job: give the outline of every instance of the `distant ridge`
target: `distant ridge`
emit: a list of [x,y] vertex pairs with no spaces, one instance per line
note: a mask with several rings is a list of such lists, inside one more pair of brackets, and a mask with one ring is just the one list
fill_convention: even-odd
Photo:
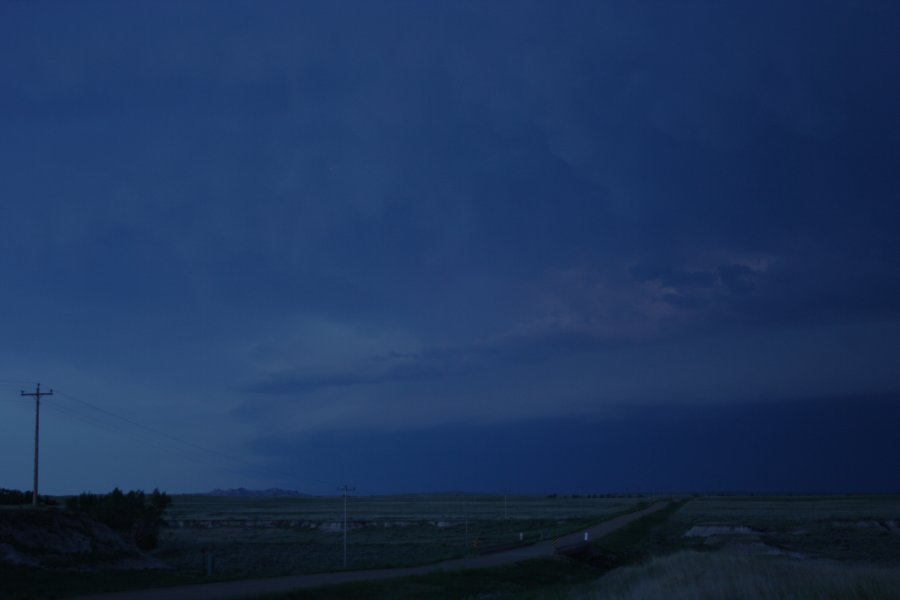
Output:
[[265,497],[305,497],[309,495],[295,490],[288,490],[275,488],[271,488],[263,490],[252,490],[241,487],[234,489],[215,489],[207,493],[200,495],[223,497],[250,497],[254,498]]

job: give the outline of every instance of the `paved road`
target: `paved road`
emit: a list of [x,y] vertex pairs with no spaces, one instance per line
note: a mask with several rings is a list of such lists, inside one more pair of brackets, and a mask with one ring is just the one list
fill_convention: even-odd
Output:
[[[494,554],[451,560],[425,566],[357,571],[350,571],[260,579],[233,581],[76,597],[69,600],[220,600],[245,598],[300,589],[355,582],[374,581],[436,572],[502,566],[524,560],[554,556],[555,544],[559,546],[575,543],[584,539],[584,532],[578,532],[561,538]],[[658,502],[648,508],[606,521],[587,529],[590,539],[595,539],[621,528],[634,521],[666,507],[669,502]]]

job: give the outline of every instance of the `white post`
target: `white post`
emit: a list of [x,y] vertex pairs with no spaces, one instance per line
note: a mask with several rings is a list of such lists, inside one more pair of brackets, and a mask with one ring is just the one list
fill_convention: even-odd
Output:
[[343,531],[343,564],[345,570],[347,567],[347,495],[356,489],[346,485],[337,488],[343,493],[344,514]]

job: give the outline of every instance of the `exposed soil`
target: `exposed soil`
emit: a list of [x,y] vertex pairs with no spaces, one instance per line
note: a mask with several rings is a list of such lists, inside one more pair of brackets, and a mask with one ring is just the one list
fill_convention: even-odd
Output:
[[23,508],[0,510],[0,564],[72,570],[131,569],[147,569],[166,568],[165,564],[144,554],[132,543],[108,527],[85,516],[54,509]]

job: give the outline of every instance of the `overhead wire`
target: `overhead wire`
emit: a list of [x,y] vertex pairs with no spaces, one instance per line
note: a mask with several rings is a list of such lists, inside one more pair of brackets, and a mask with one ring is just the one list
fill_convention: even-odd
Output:
[[[137,434],[143,442],[148,443],[171,454],[190,460],[195,463],[211,466],[230,473],[245,476],[249,473],[259,476],[273,477],[285,482],[304,482],[329,487],[336,490],[340,485],[336,482],[256,465],[245,459],[180,438],[158,428],[145,424],[55,387],[48,386],[48,391],[53,389],[53,394],[42,397],[42,404],[54,411],[73,419],[107,432],[132,436]],[[0,391],[7,391],[12,394],[22,393],[22,388],[35,384],[23,379],[0,380]],[[0,393],[0,399],[14,403],[20,402],[20,398],[9,398]],[[231,467],[213,461],[225,461],[240,466],[241,470]],[[59,401],[60,396],[76,404],[67,405]],[[74,408],[78,404],[94,412],[80,411]],[[127,429],[113,424],[110,419],[128,426]]]
[[[190,456],[196,461],[201,455],[207,460],[214,458],[240,465],[244,471],[238,471],[232,468],[216,465],[220,468],[235,474],[245,475],[248,471],[258,475],[265,475],[269,477],[275,477],[283,481],[304,481],[321,485],[337,487],[337,483],[316,478],[255,465],[244,459],[188,441],[172,435],[160,429],[145,424],[73,395],[54,387],[54,393],[128,425],[142,433],[144,438],[154,437],[182,446],[181,456]],[[199,455],[184,452],[185,448]],[[75,418],[74,413],[70,410],[69,415]],[[59,403],[53,402],[53,406],[59,407]]]
[[[70,407],[60,403],[51,397],[43,397],[41,404],[44,409],[48,409],[85,424],[90,425],[98,429],[109,433],[133,436],[133,433],[125,431],[121,428],[117,427],[111,423],[87,414],[74,410]],[[156,442],[151,438],[144,438],[149,442]]]
[[211,466],[238,475],[245,475],[245,473],[233,468],[212,462],[206,457],[188,452],[179,448],[165,445],[160,440],[139,431],[133,432],[106,422],[85,415],[55,402],[48,402],[44,400],[46,406],[50,409],[113,434],[122,435],[131,437],[136,433],[141,436],[141,441],[151,445],[159,450],[186,460],[206,466]]

